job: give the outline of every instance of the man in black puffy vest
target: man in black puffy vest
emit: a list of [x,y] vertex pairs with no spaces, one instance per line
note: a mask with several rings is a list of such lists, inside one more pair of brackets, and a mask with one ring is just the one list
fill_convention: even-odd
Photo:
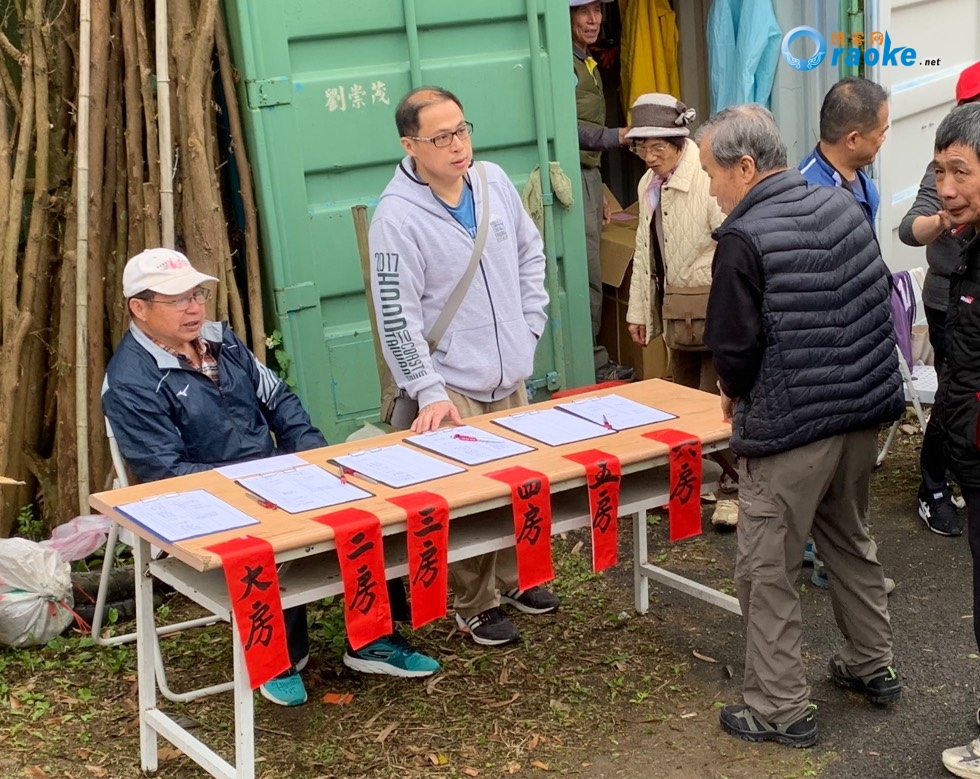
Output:
[[[957,106],[941,123],[937,131],[934,150],[936,192],[953,225],[972,226],[978,233],[963,250],[962,261],[951,277],[946,321],[944,378],[940,386],[941,397],[936,405],[940,429],[945,439],[948,464],[966,500],[968,535],[973,561],[974,630],[978,648],[980,644],[980,103]],[[980,738],[968,745],[946,750],[943,754],[944,765],[957,776],[980,778]]]
[[747,630],[742,703],[725,706],[720,715],[724,730],[748,741],[771,741],[801,747],[816,743],[817,725],[801,656],[802,628],[797,581],[807,535],[812,533],[830,574],[833,610],[846,642],[830,661],[830,672],[839,685],[864,693],[875,704],[891,703],[901,697],[901,685],[893,667],[892,638],[883,572],[867,530],[870,480],[875,461],[878,425],[898,418],[905,406],[889,307],[890,279],[868,220],[851,195],[836,188],[809,186],[798,171],[787,169],[786,150],[770,112],[755,104],[729,107],[705,122],[698,134],[702,166],[711,178],[711,191],[728,217],[718,230],[705,334],[719,378],[723,415],[732,422],[731,449],[740,456],[740,510],[735,582]]

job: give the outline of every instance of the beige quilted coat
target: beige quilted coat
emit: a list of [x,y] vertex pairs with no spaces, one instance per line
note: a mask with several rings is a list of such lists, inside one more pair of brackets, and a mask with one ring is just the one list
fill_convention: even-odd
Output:
[[712,258],[716,247],[710,233],[722,223],[724,216],[715,199],[709,193],[709,178],[700,167],[698,146],[688,138],[677,166],[667,183],[662,186],[659,214],[651,214],[646,191],[654,175],[649,169],[638,184],[639,216],[627,314],[627,323],[645,325],[647,341],[661,333],[663,328],[653,293],[656,283],[650,247],[652,218],[662,223],[662,229],[657,231],[661,241],[661,252],[664,259],[666,283],[671,286],[702,286],[710,284]]

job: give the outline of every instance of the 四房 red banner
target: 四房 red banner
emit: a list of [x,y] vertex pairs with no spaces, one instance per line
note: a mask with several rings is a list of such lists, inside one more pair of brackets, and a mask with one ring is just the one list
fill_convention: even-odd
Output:
[[545,474],[520,466],[515,466],[484,474],[489,478],[506,483],[511,487],[514,520],[519,589],[526,590],[552,580],[554,576],[551,551],[551,526],[552,522],[549,478]]

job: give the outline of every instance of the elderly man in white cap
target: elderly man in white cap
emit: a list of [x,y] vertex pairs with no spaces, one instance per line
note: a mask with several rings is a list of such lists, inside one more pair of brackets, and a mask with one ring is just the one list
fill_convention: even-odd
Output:
[[[103,409],[126,461],[141,482],[209,470],[222,465],[321,447],[327,444],[297,397],[275,373],[261,363],[225,323],[207,321],[205,307],[215,278],[196,271],[183,253],[155,247],[130,258],[123,272],[123,291],[132,323],[108,365],[102,392]],[[440,669],[437,662],[415,651],[395,632],[355,652],[349,646],[343,662],[357,671],[402,676],[427,676]],[[291,669],[260,687],[261,694],[278,705],[293,706],[304,703],[308,697],[299,673],[310,658],[305,605],[284,610]],[[394,619],[405,620],[408,613],[402,586],[389,587]]]
[[596,61],[590,56],[588,47],[597,41],[602,21],[602,4],[612,0],[569,0],[573,49],[573,63],[576,81],[576,101],[582,182],[591,321],[592,327],[595,371],[597,381],[633,379],[634,370],[611,361],[607,349],[596,342],[601,323],[602,303],[602,286],[599,250],[602,226],[609,218],[609,207],[605,201],[600,170],[601,152],[627,144],[626,133],[629,128],[609,128],[605,126],[606,107],[601,78]]

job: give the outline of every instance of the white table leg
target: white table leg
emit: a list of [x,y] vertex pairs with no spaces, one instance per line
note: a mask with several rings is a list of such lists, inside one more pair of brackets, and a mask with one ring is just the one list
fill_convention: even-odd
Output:
[[643,571],[648,561],[648,555],[646,509],[641,509],[633,514],[633,543],[634,555],[633,566],[634,588],[635,610],[641,614],[647,614],[649,606],[649,582]]
[[148,722],[148,713],[156,709],[156,693],[157,689],[154,660],[156,635],[155,616],[153,604],[153,578],[147,574],[147,566],[151,558],[150,543],[139,537],[134,549],[135,581],[135,597],[137,628],[138,691],[140,719],[140,748],[142,769],[146,772],[154,772],[158,769],[157,740],[156,730]]
[[236,755],[236,779],[255,779],[254,700],[244,656],[244,651],[234,617],[232,616],[233,657],[234,669],[234,688]]

